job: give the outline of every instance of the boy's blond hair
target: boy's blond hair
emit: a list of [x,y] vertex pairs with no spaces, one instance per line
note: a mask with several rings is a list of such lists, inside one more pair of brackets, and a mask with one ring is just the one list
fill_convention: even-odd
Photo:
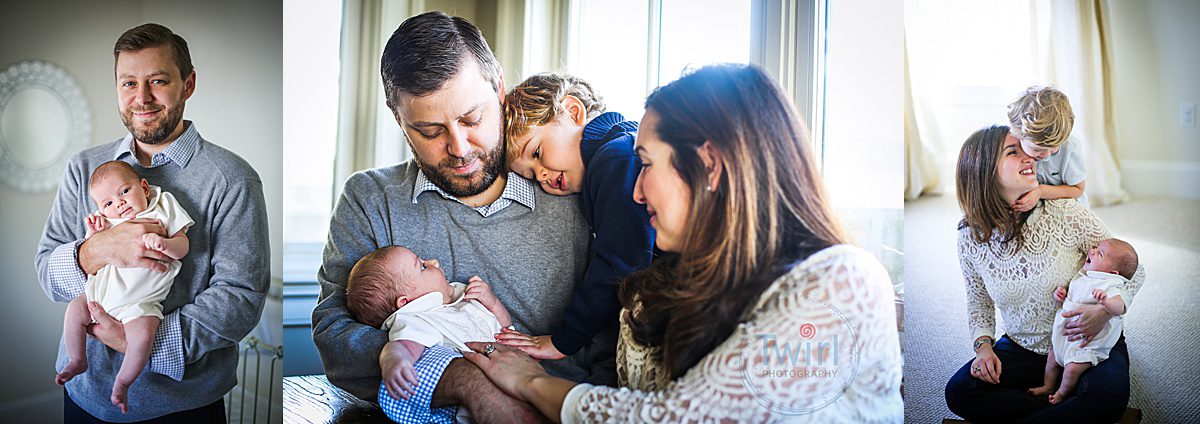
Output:
[[1061,91],[1051,86],[1033,86],[1026,89],[1024,93],[1008,106],[1008,115],[1013,133],[1017,138],[1028,140],[1040,146],[1051,148],[1058,147],[1065,143],[1073,127],[1074,115],[1067,96]]
[[553,121],[566,112],[561,106],[561,100],[568,95],[577,98],[584,105],[588,121],[604,112],[606,108],[604,101],[585,80],[570,75],[554,73],[540,73],[530,77],[512,89],[505,99],[504,113],[506,142],[506,163],[511,163],[517,158],[524,147],[524,143],[518,143],[518,139],[527,134],[535,126],[545,125]]

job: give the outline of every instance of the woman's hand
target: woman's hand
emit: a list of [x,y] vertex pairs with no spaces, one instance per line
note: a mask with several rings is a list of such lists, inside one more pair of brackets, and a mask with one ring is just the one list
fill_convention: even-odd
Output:
[[1001,372],[1001,362],[994,352],[991,344],[982,344],[976,351],[976,357],[971,366],[971,375],[979,379],[992,384],[999,384]]
[[1074,310],[1063,312],[1062,317],[1067,318],[1078,317],[1073,320],[1068,321],[1064,326],[1063,335],[1067,337],[1069,341],[1074,341],[1082,339],[1081,347],[1087,346],[1104,327],[1112,315],[1105,309],[1104,305],[1096,304],[1094,305],[1083,305]]
[[[469,342],[465,344],[475,352],[463,351],[463,356],[480,368],[494,384],[507,394],[519,400],[530,401],[522,389],[528,388],[531,381],[540,376],[548,375],[544,369],[534,359],[517,349],[499,343]],[[489,345],[494,350],[486,354]]]
[[505,328],[501,333],[495,335],[498,342],[513,347],[517,348],[536,359],[544,359],[555,360],[565,358],[565,355],[560,352],[553,344],[550,336],[533,336],[527,335],[518,331]]

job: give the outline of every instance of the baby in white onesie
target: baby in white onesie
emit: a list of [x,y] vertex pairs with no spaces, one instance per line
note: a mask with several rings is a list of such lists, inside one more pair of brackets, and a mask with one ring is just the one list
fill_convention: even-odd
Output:
[[362,323],[388,331],[390,343],[381,352],[380,361],[384,385],[394,398],[408,398],[419,382],[413,366],[427,347],[437,345],[469,351],[465,343],[478,341],[495,342],[495,334],[512,325],[511,316],[482,278],[473,275],[466,284],[449,282],[437,259],[422,259],[406,247],[390,246],[371,252],[358,261],[352,269],[347,280],[347,306],[353,318]]
[[[1082,373],[1109,357],[1109,353],[1121,336],[1123,328],[1123,315],[1128,307],[1123,295],[1123,288],[1136,271],[1138,264],[1138,257],[1132,246],[1118,239],[1106,239],[1089,251],[1083,268],[1069,284],[1069,289],[1059,286],[1054,292],[1054,298],[1064,304],[1056,314],[1051,336],[1052,348],[1048,356],[1043,386],[1029,389],[1029,393],[1035,396],[1049,395],[1049,403],[1058,404],[1072,393]],[[1083,347],[1083,340],[1070,341],[1062,333],[1069,319],[1061,317],[1063,313],[1088,304],[1101,304],[1112,316],[1103,329]],[[1055,392],[1055,386],[1062,371],[1061,383]]]
[[166,297],[181,266],[179,260],[188,254],[190,245],[185,232],[194,222],[171,194],[148,184],[127,162],[111,161],[98,166],[89,179],[89,193],[99,209],[86,218],[86,238],[131,219],[150,219],[160,222],[169,238],[153,233],[143,234],[142,241],[146,249],[160,252],[171,258],[164,273],[142,268],[118,268],[110,264],[104,266],[96,274],[88,276],[84,293],[69,303],[65,316],[64,341],[69,360],[54,380],[61,385],[87,370],[86,343],[86,327],[94,322],[87,306],[89,300],[100,304],[108,314],[123,323],[126,340],[126,351],[112,390],[110,401],[126,414],[128,389],[148,362],[156,331],[163,317],[161,303]]

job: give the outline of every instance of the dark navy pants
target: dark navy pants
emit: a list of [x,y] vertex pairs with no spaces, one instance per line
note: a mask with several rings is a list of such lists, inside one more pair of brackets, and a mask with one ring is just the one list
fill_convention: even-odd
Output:
[[992,348],[1001,362],[1000,384],[991,384],[970,375],[970,361],[952,376],[945,389],[947,405],[952,412],[973,423],[1051,423],[1080,422],[1113,423],[1120,419],[1128,403],[1130,393],[1128,352],[1123,334],[1111,351],[1108,359],[1090,368],[1082,374],[1073,394],[1064,401],[1052,406],[1045,397],[1035,397],[1027,393],[1027,389],[1043,385],[1047,356],[1037,354],[1018,345],[1005,335]]

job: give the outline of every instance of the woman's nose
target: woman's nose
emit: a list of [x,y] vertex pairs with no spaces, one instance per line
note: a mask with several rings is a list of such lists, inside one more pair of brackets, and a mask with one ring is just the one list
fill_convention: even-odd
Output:
[[640,174],[635,182],[633,194],[633,200],[638,204],[644,204],[646,203],[644,195],[642,191],[642,177]]
[[440,268],[440,264],[437,259],[429,259],[425,261],[426,266],[429,267]]

